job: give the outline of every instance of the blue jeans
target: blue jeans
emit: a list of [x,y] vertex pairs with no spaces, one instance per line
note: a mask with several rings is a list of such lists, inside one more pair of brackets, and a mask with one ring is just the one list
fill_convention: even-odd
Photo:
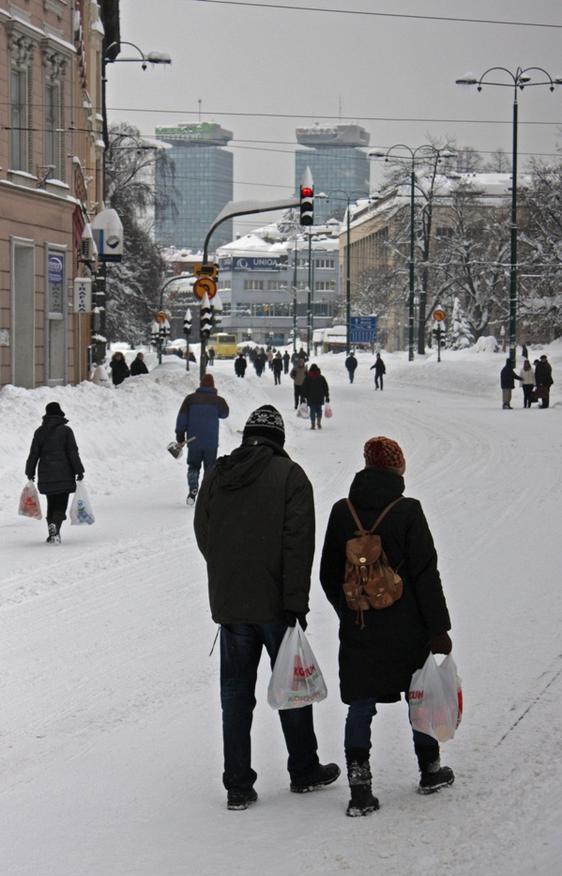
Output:
[[217,455],[217,447],[212,448],[189,448],[187,460],[187,479],[189,490],[198,490],[200,470],[203,464],[205,474],[211,466],[215,463]]
[[[258,667],[263,645],[267,649],[272,668],[287,627],[282,621],[265,624],[234,624],[221,626],[220,645],[221,662],[220,677],[223,727],[224,763],[223,784],[227,790],[247,791],[253,787],[257,775],[251,766],[251,740],[250,735],[255,699],[255,687]],[[299,782],[305,780],[309,772],[318,764],[317,743],[313,726],[312,705],[305,707],[278,711],[288,753],[288,770],[292,781]]]
[[316,419],[320,424],[322,417],[322,404],[309,404],[309,413],[311,422],[314,426]]
[[[377,714],[376,699],[370,698],[361,700],[353,701],[349,706],[345,727],[345,745],[346,753],[352,750],[360,750],[369,753],[371,746],[371,719]],[[439,744],[434,738],[418,731],[413,730],[414,747],[420,770],[425,770],[429,764],[434,763],[439,757]]]

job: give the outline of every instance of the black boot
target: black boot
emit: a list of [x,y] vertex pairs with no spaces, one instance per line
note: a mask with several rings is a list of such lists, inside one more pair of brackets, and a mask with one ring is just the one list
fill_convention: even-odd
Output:
[[421,772],[420,782],[418,788],[418,792],[425,795],[433,793],[438,791],[442,788],[452,785],[455,779],[453,771],[450,767],[446,766],[441,767],[439,758],[433,763],[428,765],[426,769]]
[[372,778],[369,763],[368,750],[356,749],[346,752],[348,779],[351,794],[351,798],[347,806],[346,815],[350,817],[365,816],[379,809],[379,800],[372,794],[371,783]]

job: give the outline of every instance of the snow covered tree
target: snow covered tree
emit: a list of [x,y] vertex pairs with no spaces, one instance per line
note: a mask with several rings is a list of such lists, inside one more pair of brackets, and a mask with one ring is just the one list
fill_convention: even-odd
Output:
[[474,335],[471,329],[470,324],[464,313],[458,297],[454,297],[452,312],[448,322],[446,337],[446,347],[455,350],[462,349],[471,346],[474,342]]
[[159,250],[151,238],[147,228],[149,211],[156,205],[154,170],[157,162],[162,163],[171,177],[172,169],[164,151],[152,142],[147,142],[133,126],[122,123],[111,126],[109,133],[109,144],[105,158],[106,204],[116,210],[123,224],[124,236],[124,251],[122,263],[108,268],[106,287],[106,331],[109,339],[124,339],[134,343],[145,336],[157,305],[164,264]]

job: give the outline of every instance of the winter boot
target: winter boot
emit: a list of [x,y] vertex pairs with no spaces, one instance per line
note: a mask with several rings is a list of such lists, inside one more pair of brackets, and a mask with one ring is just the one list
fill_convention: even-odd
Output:
[[350,817],[366,816],[379,809],[379,800],[372,794],[371,783],[372,778],[367,750],[357,749],[346,752],[348,781],[351,793],[351,797],[346,810],[346,815]]
[[453,771],[450,767],[446,766],[441,767],[439,758],[427,766],[426,769],[421,771],[421,776],[418,788],[418,793],[426,795],[439,791],[440,789],[453,784],[455,777]]
[[[55,544],[57,535],[57,527],[55,523],[48,523],[48,536],[45,543],[51,544]],[[60,543],[60,536],[59,541]]]
[[256,802],[258,798],[257,792],[253,788],[246,791],[229,790],[227,794],[227,809],[233,811],[242,811],[248,808],[249,805]]
[[325,765],[317,764],[304,779],[297,782],[291,780],[290,789],[292,793],[306,793],[320,789],[334,782],[339,776],[341,771],[335,763],[330,763]]
[[187,505],[194,505],[198,491],[197,488],[193,488],[195,489],[190,489],[190,490],[187,497],[186,502]]

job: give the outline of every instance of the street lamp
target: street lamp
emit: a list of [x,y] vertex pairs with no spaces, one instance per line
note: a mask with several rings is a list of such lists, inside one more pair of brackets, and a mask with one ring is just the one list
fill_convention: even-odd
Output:
[[[454,157],[455,153],[448,149],[440,149],[430,144],[423,144],[415,148],[409,146],[405,144],[395,144],[386,150],[378,149],[369,151],[368,156],[383,159],[387,162],[391,160],[405,161],[410,163],[410,239],[409,272],[408,319],[408,361],[414,361],[415,315],[415,196],[416,175],[415,171],[416,163],[434,155],[437,159]],[[420,295],[419,310],[419,329],[422,339],[424,336],[425,313],[426,307],[426,290],[422,290]],[[394,150],[404,150],[407,155],[393,154]],[[423,342],[420,349],[423,353]]]
[[[553,78],[544,68],[539,67],[517,68],[515,73],[504,67],[499,66],[489,68],[478,79],[470,73],[456,80],[456,84],[463,86],[476,86],[478,92],[482,91],[484,85],[513,88],[512,145],[512,189],[510,231],[511,237],[510,244],[510,281],[509,304],[509,350],[511,362],[515,367],[516,357],[517,307],[518,302],[517,281],[517,186],[518,132],[518,89],[523,91],[525,87],[538,86],[547,86],[552,93],[557,85],[562,85],[562,77]],[[500,72],[507,75],[509,81],[485,81],[488,73]],[[530,73],[534,71],[544,75],[545,79],[538,81],[532,81]]]

